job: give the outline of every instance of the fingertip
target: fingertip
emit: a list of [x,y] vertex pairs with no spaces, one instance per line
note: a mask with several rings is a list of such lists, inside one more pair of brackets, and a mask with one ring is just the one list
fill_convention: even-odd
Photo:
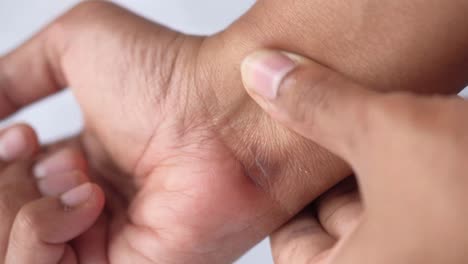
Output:
[[104,192],[101,187],[93,183],[87,182],[73,189],[62,194],[59,199],[63,206],[63,210],[68,211],[66,212],[73,211],[87,218],[89,223],[94,223],[102,212],[105,204],[105,196]]
[[60,200],[63,205],[68,208],[78,208],[86,206],[87,207],[93,207],[100,208],[104,203],[104,194],[102,190],[98,185],[91,183],[87,182],[66,192],[60,196]]
[[7,162],[13,161],[19,159],[24,159],[33,157],[38,151],[39,147],[39,141],[36,133],[32,127],[26,124],[17,124],[7,128],[0,132],[0,159]]
[[89,180],[86,174],[80,171],[70,171],[72,172],[58,174],[54,174],[43,178],[39,178],[37,182],[37,186],[42,195],[47,196],[55,197],[60,195],[76,187],[89,181]]
[[87,172],[87,162],[85,158],[83,153],[73,148],[65,148],[44,157],[40,160],[36,164],[33,169],[33,173],[36,178],[39,179],[54,175],[71,172],[72,171],[78,171]]
[[254,94],[268,101],[273,100],[277,98],[281,82],[287,75],[297,67],[297,62],[283,52],[270,50],[261,50],[253,53],[246,57],[242,63],[241,68],[242,78],[245,88],[252,94]]
[[250,55],[243,61],[241,69],[244,84],[248,92],[270,117],[306,138],[312,140],[350,163],[354,162],[354,146],[360,144],[367,139],[362,136],[368,127],[368,113],[373,110],[369,108],[371,101],[375,99],[379,92],[373,92],[350,79],[316,62],[300,56],[279,51],[261,50]]

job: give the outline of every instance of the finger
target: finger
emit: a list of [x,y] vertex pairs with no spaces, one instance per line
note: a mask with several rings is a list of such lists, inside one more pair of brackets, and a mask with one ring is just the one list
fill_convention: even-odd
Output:
[[15,220],[11,234],[5,263],[26,264],[32,263],[41,264],[61,263],[59,262],[66,257],[67,251],[66,243],[80,235],[92,226],[99,216],[103,208],[104,202],[104,195],[101,189],[96,185],[86,183],[62,195],[60,199],[54,198],[44,198],[31,203],[22,208]]
[[8,244],[8,239],[15,217],[23,206],[33,200],[38,199],[40,195],[37,190],[34,180],[32,178],[30,171],[31,166],[30,162],[23,161],[25,162],[16,162],[5,167],[0,174],[0,244],[0,263],[3,263]]
[[[76,254],[74,250],[70,245],[66,244],[65,247],[63,255],[61,259],[58,263],[59,264],[76,264],[81,263],[78,261],[80,261]],[[85,262],[80,262],[83,263],[87,263]]]
[[325,231],[311,212],[304,212],[280,229],[271,235],[271,242],[272,252],[275,264],[287,264],[291,263],[300,264],[318,264],[323,262],[326,258],[330,250],[333,246],[336,240]]
[[72,171],[59,174],[55,174],[39,179],[37,183],[38,189],[44,197],[45,196],[56,197],[68,191],[89,181],[88,177],[81,171]]
[[[65,77],[62,64],[65,51],[70,48],[70,43],[73,43],[72,37],[80,34],[71,34],[71,27],[80,25],[79,21],[88,21],[89,15],[89,9],[86,14],[80,10],[93,6],[98,7],[109,4],[98,1],[86,1],[86,3],[79,4],[73,9],[49,25],[43,30],[21,46],[5,56],[0,58],[0,118],[6,117],[27,105],[57,92],[68,86],[68,82]],[[81,16],[87,16],[81,19],[75,20],[74,14]]]
[[372,96],[377,93],[361,87],[349,80],[316,63],[284,54],[280,52],[270,51],[261,51],[255,53],[244,60],[242,67],[242,75],[245,86],[250,94],[271,116],[290,128],[346,159],[350,144],[358,144],[366,127],[366,106]]
[[87,173],[88,165],[83,153],[77,149],[71,147],[67,147],[54,152],[49,155],[42,157],[33,168],[33,173],[36,178],[41,179],[53,175],[65,173],[72,171],[81,171]]
[[87,163],[83,153],[76,148],[66,147],[42,157],[33,168],[33,173],[36,178],[39,191],[46,196],[57,196],[75,187],[88,181],[87,173]]
[[5,166],[1,163],[16,161],[15,160],[25,159],[33,157],[37,152],[39,148],[39,144],[37,136],[34,130],[30,126],[23,124],[17,124],[2,130],[0,133],[0,168]]
[[65,78],[61,72],[60,62],[61,52],[60,38],[50,36],[57,35],[54,27],[49,27],[30,40],[18,49],[0,59],[0,118],[3,118],[13,113],[22,107],[58,91],[66,86]]
[[362,212],[362,205],[356,182],[354,178],[349,178],[344,181],[325,194],[318,200],[317,205],[318,218],[325,231],[330,234],[338,240],[346,236],[352,232],[359,223]]
[[[82,61],[94,64],[97,53],[106,49],[108,45],[100,45],[95,37],[101,37],[105,34],[111,42],[117,39],[121,40],[132,39],[135,32],[134,28],[150,28],[155,34],[158,45],[164,46],[175,38],[173,31],[149,22],[108,1],[81,1],[78,5],[52,23],[25,44],[0,59],[0,119],[13,113],[22,107],[70,86],[76,89],[84,89],[83,85],[75,84],[82,82],[82,78],[76,77],[94,73],[92,69],[83,69]],[[81,70],[69,70],[73,67],[77,67]]]
[[101,215],[95,224],[88,230],[72,242],[73,247],[77,256],[81,263],[98,263],[103,264],[108,263],[107,254],[107,245],[108,233],[107,218],[103,213]]

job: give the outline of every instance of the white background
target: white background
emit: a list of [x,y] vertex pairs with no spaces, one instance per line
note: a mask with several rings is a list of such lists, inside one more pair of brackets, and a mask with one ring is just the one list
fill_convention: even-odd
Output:
[[[136,12],[156,21],[185,32],[196,34],[210,34],[223,29],[247,10],[253,5],[256,0],[129,0],[117,0],[117,2],[128,7]],[[76,0],[42,0],[38,1],[24,0],[0,0],[0,54],[6,53],[21,43],[54,18],[79,1]],[[78,132],[82,125],[80,112],[71,95],[67,92],[46,100],[14,117],[13,121],[21,120],[30,123],[38,130],[41,141],[46,142]],[[237,264],[267,264],[272,263],[268,243],[265,241],[240,260]]]

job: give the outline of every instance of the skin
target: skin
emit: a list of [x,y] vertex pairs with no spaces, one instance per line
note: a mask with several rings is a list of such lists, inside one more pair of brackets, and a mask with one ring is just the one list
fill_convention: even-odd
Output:
[[[452,1],[441,9],[440,1],[414,1],[403,8],[388,1],[353,1],[352,5],[338,1],[280,1],[262,0],[252,10],[224,32],[207,38],[182,35],[143,19],[110,3],[99,1],[84,2],[60,18],[24,45],[0,59],[0,116],[5,117],[26,105],[70,85],[82,109],[85,119],[85,129],[81,135],[67,144],[77,151],[83,151],[90,162],[90,176],[105,189],[108,200],[105,217],[83,240],[97,241],[99,250],[77,250],[83,258],[90,255],[114,263],[229,263],[299,212],[314,199],[351,173],[350,168],[338,158],[302,137],[276,124],[253,103],[242,88],[239,65],[247,54],[258,47],[275,47],[303,54],[315,59],[360,82],[384,89],[411,89],[418,87],[427,92],[456,92],[464,86],[462,65],[467,61],[462,49],[466,44],[468,31],[461,22],[465,18],[466,1]],[[102,234],[95,230],[109,230],[108,236]],[[89,239],[94,236],[107,239]]]
[[359,224],[362,217],[363,207],[360,194],[357,190],[355,179],[350,178],[338,185],[323,195],[311,206],[307,207],[299,214],[286,224],[273,233],[270,237],[273,258],[275,263],[279,264],[292,262],[296,263],[319,264],[330,263],[331,257],[331,253],[338,247],[339,243],[347,238],[355,229]]
[[[97,228],[102,222],[102,218],[98,221],[98,217],[102,212],[104,201],[103,191],[98,185],[89,183],[89,179],[86,174],[87,169],[83,154],[69,148],[61,150],[50,155],[44,152],[38,153],[39,147],[37,137],[32,128],[26,125],[19,124],[0,130],[0,205],[2,217],[0,223],[0,261],[5,264],[38,263],[50,264],[95,263],[105,263],[105,260],[88,255],[84,256],[80,254],[83,249],[94,251],[95,241],[103,231]],[[37,167],[34,163],[43,164],[52,160],[60,162],[54,173],[48,176],[34,177],[32,168]],[[82,194],[84,189],[89,191],[85,197],[80,198],[82,202],[72,205],[64,202],[66,196],[70,201],[70,193],[76,193],[77,189]],[[330,192],[328,198],[323,198],[323,204],[333,210],[335,197],[334,192],[340,193],[341,186]],[[335,223],[337,217],[331,216],[326,219]],[[338,222],[337,228],[345,222]],[[96,225],[89,229],[96,221]],[[326,213],[327,210],[319,210]],[[351,217],[345,221],[352,220]]]
[[[96,239],[102,239],[101,235],[105,234],[98,228],[102,223],[102,217],[98,221],[98,217],[102,212],[104,200],[102,189],[97,185],[90,183],[86,173],[87,169],[83,154],[69,148],[48,154],[43,152],[38,153],[39,147],[36,134],[31,127],[22,124],[9,127],[0,131],[0,153],[9,155],[0,155],[0,205],[2,216],[0,223],[0,256],[1,262],[6,264],[37,263],[51,264],[92,263],[106,263],[105,259],[96,258],[98,254],[93,255],[88,254],[83,256],[81,251],[85,250],[90,251],[96,250]],[[353,186],[351,181],[347,181],[327,193],[320,201],[319,212],[326,217],[322,223],[325,229],[319,229],[323,232],[333,232],[333,230],[343,230],[355,219],[355,215],[349,214],[350,210],[342,210],[350,205],[342,202],[343,190],[348,189]],[[48,176],[34,177],[32,168],[40,164],[52,160],[60,162],[54,173]],[[63,197],[70,193],[84,188],[89,188],[89,193],[80,204],[71,205],[63,203]],[[10,137],[4,137],[12,132],[17,134],[16,140],[12,141]],[[96,225],[90,229],[88,228],[97,221]],[[5,143],[10,148],[4,149]],[[332,210],[335,214],[329,215]],[[340,203],[340,207],[335,206]]]
[[[404,92],[381,93],[363,86],[317,63],[298,57],[275,51],[261,51],[252,55],[243,66],[243,78],[250,94],[266,112],[279,122],[328,149],[350,164],[357,176],[362,196],[363,210],[360,217],[359,199],[353,191],[353,186],[343,187],[331,196],[335,203],[341,199],[342,206],[335,206],[335,214],[341,214],[355,220],[354,225],[325,230],[326,222],[318,224],[313,215],[304,213],[276,232],[271,239],[276,263],[311,263],[315,264],[366,263],[466,263],[468,259],[465,248],[468,244],[468,237],[465,232],[467,211],[466,206],[468,179],[466,172],[468,168],[465,160],[468,141],[468,126],[464,120],[468,112],[468,102],[456,96],[427,96]],[[322,207],[318,218],[325,219],[323,215],[328,209]],[[264,82],[268,78],[278,80],[278,82]]]
[[[48,180],[50,186],[55,186],[56,195],[48,195],[40,191],[38,187],[42,180],[34,178],[31,169],[38,156],[39,145],[35,132],[27,125],[15,125],[0,131],[0,143],[2,147],[2,154],[0,160],[0,206],[1,210],[0,233],[0,262],[7,264],[24,264],[28,263],[49,264],[53,263],[62,264],[69,264],[78,263],[79,260],[75,250],[69,242],[84,233],[95,223],[102,211],[104,204],[104,194],[100,187],[94,184],[84,182],[75,186],[61,185],[57,178]],[[69,170],[75,170],[74,175],[79,175],[85,178],[85,173],[77,171],[77,166],[70,166]],[[87,195],[77,200],[76,191],[87,191]],[[62,179],[71,178],[71,174],[64,173],[60,175]],[[75,159],[69,164],[79,164]],[[71,197],[77,201],[71,204]]]

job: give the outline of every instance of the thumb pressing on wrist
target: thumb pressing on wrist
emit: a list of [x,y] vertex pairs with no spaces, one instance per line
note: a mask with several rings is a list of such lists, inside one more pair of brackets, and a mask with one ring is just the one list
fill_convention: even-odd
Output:
[[241,68],[244,85],[251,97],[274,119],[305,137],[314,141],[352,163],[348,142],[359,142],[361,133],[364,128],[355,124],[361,124],[355,120],[363,114],[365,104],[375,92],[361,87],[352,81],[319,64],[297,55],[271,50],[262,50],[253,53],[244,60]]

